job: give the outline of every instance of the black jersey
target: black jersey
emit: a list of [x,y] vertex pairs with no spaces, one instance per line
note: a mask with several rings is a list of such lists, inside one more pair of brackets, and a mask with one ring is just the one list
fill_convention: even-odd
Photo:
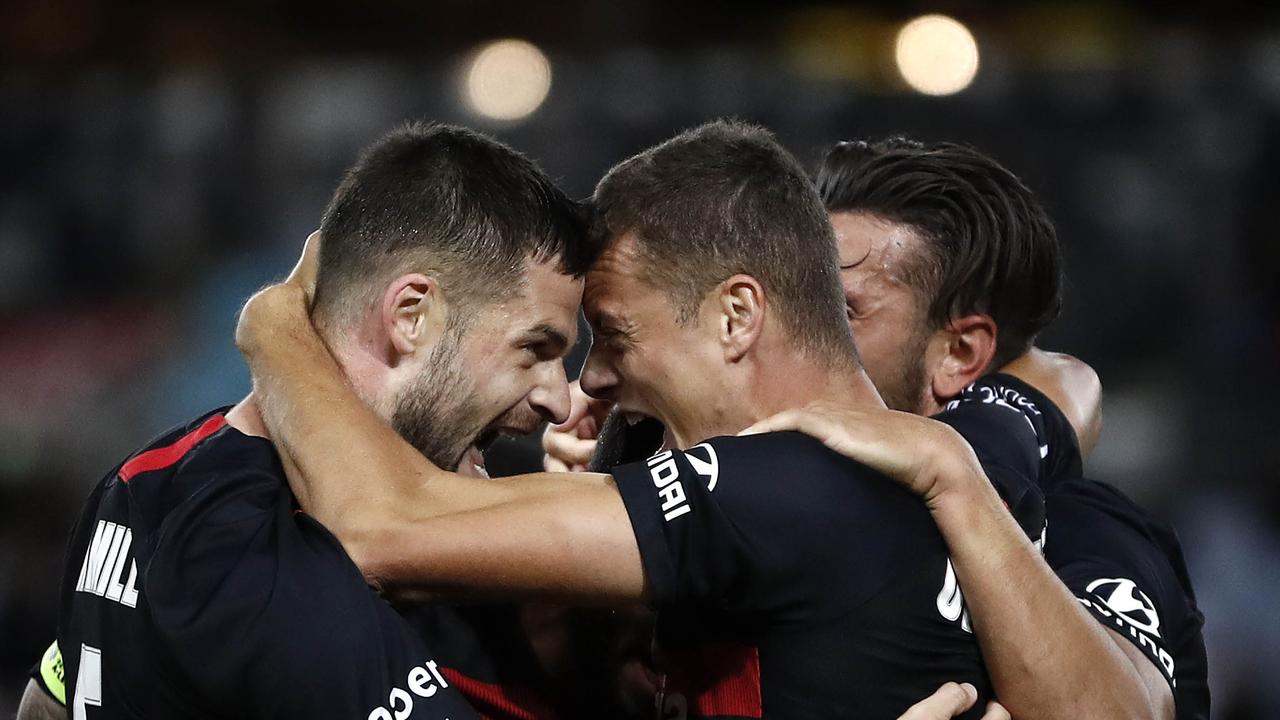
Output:
[[164,435],[111,472],[91,494],[70,542],[61,592],[58,637],[66,667],[66,697],[71,718],[301,718],[338,717],[374,720],[477,717],[442,671],[441,665],[388,604],[367,587],[362,576],[330,532],[297,509],[272,444],[229,428],[221,411]]
[[1202,632],[1203,623],[1176,533],[1112,486],[1083,477],[1076,435],[1058,408],[1036,389],[1010,376],[996,374],[982,384],[1003,388],[998,394],[1033,417],[1047,466],[1041,476],[1045,499],[1048,529],[1044,546],[1047,563],[1097,620],[1139,648],[1164,675],[1172,688],[1178,720],[1208,719],[1210,704],[1205,648]]
[[1210,701],[1202,615],[1198,609],[1178,539],[1171,528],[1157,521],[1118,490],[1106,484],[1083,478],[1057,482],[1045,498],[1050,518],[1045,556],[1054,571],[1097,620],[1138,647],[1163,674],[1172,689],[1178,720],[1206,720],[1209,716]]
[[[820,442],[795,432],[713,439],[684,451],[670,451],[613,470],[640,548],[652,601],[659,610],[656,662],[666,681],[659,705],[661,718],[892,718],[948,680],[973,682],[982,699],[965,717],[978,717],[992,692],[943,540],[921,499],[867,467],[828,450]],[[965,403],[939,417],[955,426],[976,447],[987,473],[1031,536],[1039,537],[1043,524],[1042,504],[1033,483],[1041,460],[1034,432],[1021,412],[995,404]]]
[[527,623],[532,613],[538,620],[554,614],[555,609],[534,605],[524,607],[513,605],[464,605],[416,604],[396,607],[416,634],[425,641],[439,659],[441,673],[483,720],[555,720],[566,716],[566,701],[555,681],[548,675],[531,642]]

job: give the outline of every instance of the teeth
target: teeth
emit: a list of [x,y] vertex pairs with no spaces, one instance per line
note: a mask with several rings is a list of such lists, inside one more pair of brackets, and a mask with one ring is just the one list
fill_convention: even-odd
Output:
[[473,445],[466,452],[458,465],[457,472],[461,475],[485,479],[490,478],[485,468],[483,453]]

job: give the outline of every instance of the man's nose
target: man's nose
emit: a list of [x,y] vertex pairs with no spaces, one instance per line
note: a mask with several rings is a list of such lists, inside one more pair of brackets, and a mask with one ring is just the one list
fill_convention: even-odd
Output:
[[571,407],[570,393],[566,374],[562,362],[547,363],[549,369],[546,377],[534,388],[529,397],[530,404],[544,419],[556,424],[562,423],[568,418]]

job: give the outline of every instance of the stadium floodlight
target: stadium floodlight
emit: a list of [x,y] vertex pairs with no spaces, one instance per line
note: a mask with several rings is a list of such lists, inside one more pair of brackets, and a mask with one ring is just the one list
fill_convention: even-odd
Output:
[[973,34],[960,22],[944,15],[932,14],[916,18],[905,24],[897,35],[895,57],[900,74],[909,86],[920,93],[936,96],[955,94],[969,87],[976,76],[979,65],[979,50]]
[[527,41],[514,39],[492,41],[475,51],[466,65],[463,77],[463,93],[467,106],[478,115],[492,120],[512,122],[527,118],[539,108],[549,94],[552,76],[550,62],[540,49]]

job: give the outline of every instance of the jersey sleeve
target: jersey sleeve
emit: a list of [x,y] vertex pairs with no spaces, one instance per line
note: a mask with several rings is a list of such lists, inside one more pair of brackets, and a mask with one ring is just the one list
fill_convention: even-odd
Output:
[[962,403],[1002,404],[1017,410],[1025,416],[1035,433],[1040,459],[1042,482],[1081,477],[1083,470],[1083,463],[1075,430],[1055,403],[1033,386],[1012,375],[997,373],[983,378],[969,387],[958,399]]
[[1164,552],[1141,528],[1114,516],[1114,502],[1103,507],[1090,496],[1074,493],[1069,490],[1048,495],[1050,541],[1046,543],[1046,558],[1053,570],[1087,610],[1106,627],[1118,633],[1142,651],[1174,687],[1176,640],[1184,631],[1183,624],[1200,617]]
[[[646,573],[651,602],[656,607],[707,607],[739,616],[797,606],[825,592],[813,586],[817,578],[871,594],[885,578],[891,577],[898,554],[911,552],[910,543],[937,537],[923,505],[910,494],[860,464],[831,452],[809,436],[788,432],[742,437],[716,438],[683,451],[664,451],[642,462],[613,468],[613,473],[631,521]],[[833,568],[834,576],[811,571],[815,563]],[[877,547],[876,551],[859,552],[860,543]]]
[[[383,717],[372,710],[395,700],[396,684],[406,684],[405,676],[391,677],[387,629],[373,605],[383,601],[367,589],[335,538],[310,518],[294,510],[276,478],[239,475],[211,483],[166,519],[145,574],[145,597],[163,647],[183,677],[192,681],[196,694],[227,715],[239,717]],[[422,688],[432,677],[425,674],[417,680]]]
[[1037,539],[1042,536],[1045,522],[1043,493],[1039,488],[1046,472],[1043,464],[1044,448],[1041,442],[1042,431],[1038,427],[1038,415],[995,375],[982,379],[967,388],[939,414],[933,418],[954,427],[972,447],[986,474],[1005,502],[1011,513],[1030,538]]
[[31,678],[43,692],[63,706],[66,706],[65,690],[64,666],[61,653],[56,639],[44,653],[39,661],[34,665],[29,674]]

